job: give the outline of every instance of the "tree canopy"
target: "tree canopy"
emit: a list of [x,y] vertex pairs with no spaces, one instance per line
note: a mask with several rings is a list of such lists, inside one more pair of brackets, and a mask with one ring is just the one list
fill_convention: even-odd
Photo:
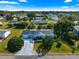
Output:
[[42,42],[42,45],[44,49],[50,49],[53,44],[53,37],[49,36],[45,36],[45,37]]
[[15,37],[11,38],[8,42],[7,47],[8,51],[12,52],[16,52],[20,50],[22,47],[24,43],[22,39],[17,37]]
[[54,31],[57,36],[57,38],[59,38],[63,39],[68,43],[71,45],[74,45],[73,38],[73,37],[77,37],[75,35],[72,36],[68,33],[72,32],[74,34],[73,29],[73,25],[74,25],[71,21],[67,20],[62,20],[64,21],[58,21],[54,26]]

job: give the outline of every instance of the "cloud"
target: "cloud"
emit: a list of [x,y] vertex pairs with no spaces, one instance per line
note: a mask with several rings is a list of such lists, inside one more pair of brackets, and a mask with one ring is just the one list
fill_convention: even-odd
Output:
[[7,11],[5,10],[10,11],[23,11],[21,10],[26,11],[79,11],[79,8],[70,8],[66,9],[60,8],[17,8],[15,7],[11,9],[12,8],[8,8],[2,7],[0,9],[1,10]]
[[20,4],[18,2],[10,1],[0,1],[0,4]]
[[7,8],[13,8],[13,6],[7,6],[9,5],[5,6]]
[[63,2],[72,2],[72,0],[66,0]]
[[29,2],[26,0],[19,0],[19,2]]
[[63,6],[62,8],[66,9],[70,7],[67,6]]

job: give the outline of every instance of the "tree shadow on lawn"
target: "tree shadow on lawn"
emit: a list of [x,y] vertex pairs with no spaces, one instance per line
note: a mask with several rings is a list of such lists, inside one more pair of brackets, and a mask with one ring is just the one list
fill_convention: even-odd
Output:
[[39,57],[45,56],[50,50],[52,48],[50,47],[46,49],[44,48],[43,47],[42,43],[37,49],[36,52],[37,52]]

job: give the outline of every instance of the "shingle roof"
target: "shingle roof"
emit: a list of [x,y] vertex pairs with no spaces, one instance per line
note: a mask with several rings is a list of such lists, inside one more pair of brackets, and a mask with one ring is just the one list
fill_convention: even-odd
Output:
[[22,35],[23,34],[27,34],[28,36],[28,34],[37,35],[42,34],[40,33],[47,35],[54,35],[54,32],[51,30],[26,30],[28,31],[23,31]]
[[28,31],[23,31],[23,34],[31,34],[35,35],[40,34],[38,30],[26,30]]
[[7,30],[0,30],[0,34],[4,34]]

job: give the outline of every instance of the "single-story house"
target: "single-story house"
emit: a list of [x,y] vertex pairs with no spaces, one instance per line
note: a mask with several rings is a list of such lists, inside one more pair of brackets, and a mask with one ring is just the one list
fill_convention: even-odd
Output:
[[49,23],[46,21],[34,21],[33,24],[40,25],[45,25]]
[[76,25],[79,24],[79,21],[74,21],[75,26]]
[[48,17],[50,21],[51,20],[58,20],[59,19],[57,15],[52,15]]
[[1,20],[0,22],[0,26],[2,26],[3,22]]
[[0,20],[4,19],[1,15],[0,17]]
[[8,23],[9,26],[13,26],[17,24],[22,24],[24,22],[22,21],[12,21]]
[[74,31],[77,35],[78,37],[79,35],[79,26],[74,26]]
[[49,29],[43,29],[39,30],[27,30],[22,32],[22,39],[25,40],[42,40],[46,35],[49,36],[54,37],[55,36],[53,31]]
[[27,13],[17,13],[19,14],[15,14],[12,16],[22,18],[27,17]]
[[36,21],[43,20],[43,16],[37,16],[33,19]]
[[0,21],[5,21],[5,17],[4,16],[0,16]]
[[8,37],[11,33],[11,31],[9,30],[0,30],[0,39],[3,39]]

